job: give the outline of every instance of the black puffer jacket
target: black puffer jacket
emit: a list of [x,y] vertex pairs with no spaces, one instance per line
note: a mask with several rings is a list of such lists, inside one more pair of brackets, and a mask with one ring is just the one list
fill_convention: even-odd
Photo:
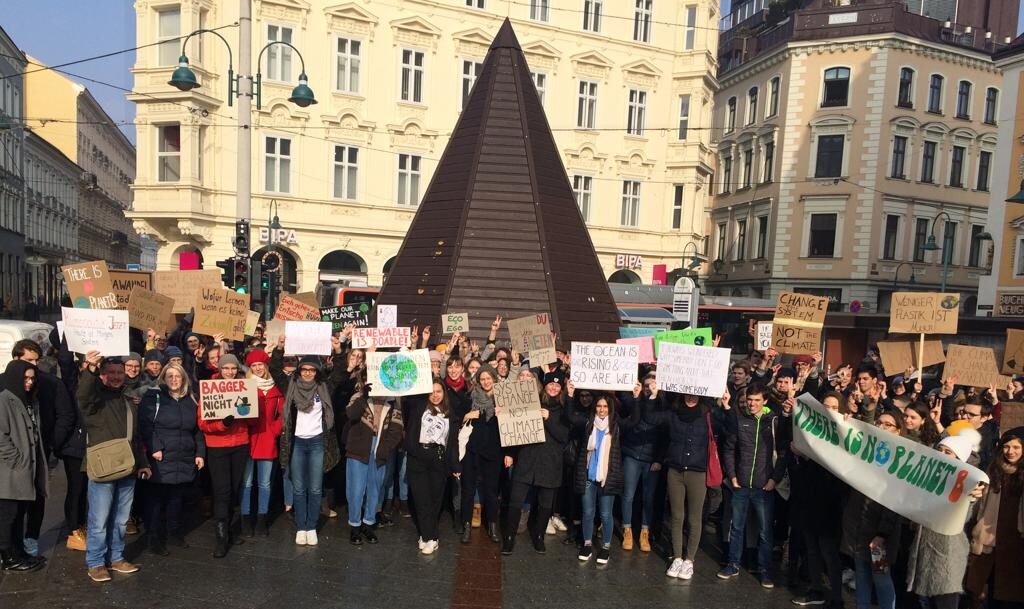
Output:
[[747,414],[744,408],[729,411],[736,414],[730,417],[722,453],[723,473],[726,481],[736,478],[741,488],[762,489],[770,479],[778,483],[783,479],[786,469],[785,453],[788,447],[789,427],[784,420],[768,408],[764,408],[760,417]]
[[83,459],[85,451],[84,419],[65,384],[53,376],[55,383],[54,390],[57,396],[55,400],[55,419],[53,431],[53,451],[58,457]]
[[[206,457],[205,436],[199,429],[197,418],[198,406],[190,394],[176,399],[169,394],[166,386],[161,386],[159,390],[146,392],[139,407],[140,427],[152,470],[152,482],[160,484],[185,484],[193,481],[198,471],[195,462],[196,457]],[[153,453],[162,452],[161,460],[153,459]]]
[[721,428],[725,427],[728,413],[720,408],[709,408],[701,403],[691,409],[682,404],[675,405],[676,400],[683,400],[681,395],[662,391],[659,395],[667,407],[660,410],[652,410],[650,400],[644,410],[643,420],[647,424],[666,429],[668,433],[668,445],[662,460],[664,466],[679,470],[706,472],[708,465],[708,450],[711,433],[717,434]]
[[[621,441],[623,455],[647,463],[651,463],[662,460],[665,448],[665,434],[656,422],[649,422],[646,418],[642,418],[635,426],[628,430],[623,430]],[[644,394],[635,399],[631,393],[622,393],[620,397],[623,409],[621,413],[623,417],[630,417],[633,411],[642,408],[644,413],[664,412],[665,408],[660,398],[651,399],[648,395]]]
[[563,459],[563,451],[569,437],[569,423],[566,419],[566,408],[556,399],[547,398],[542,406],[549,411],[549,416],[544,422],[545,439],[543,443],[524,445],[507,451],[514,456],[514,466],[511,480],[545,488],[558,488],[562,485]]

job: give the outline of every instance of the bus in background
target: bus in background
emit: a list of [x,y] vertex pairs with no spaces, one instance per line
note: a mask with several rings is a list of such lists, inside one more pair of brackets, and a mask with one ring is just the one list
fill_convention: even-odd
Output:
[[368,303],[372,309],[380,292],[380,288],[362,287],[352,287],[340,282],[336,283],[320,283],[318,291],[319,301],[322,307],[329,307],[341,305]]

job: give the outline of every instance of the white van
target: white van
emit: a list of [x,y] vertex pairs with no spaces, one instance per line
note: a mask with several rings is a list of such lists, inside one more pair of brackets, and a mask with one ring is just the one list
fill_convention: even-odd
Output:
[[0,320],[0,372],[1,374],[13,357],[11,355],[14,344],[18,341],[24,339],[30,339],[40,344],[44,355],[50,346],[49,335],[53,329],[52,325],[44,323],[15,320]]

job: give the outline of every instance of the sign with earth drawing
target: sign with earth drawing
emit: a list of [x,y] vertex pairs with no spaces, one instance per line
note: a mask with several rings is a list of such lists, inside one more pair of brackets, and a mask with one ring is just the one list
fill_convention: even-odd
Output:
[[367,352],[366,357],[368,383],[372,384],[371,397],[378,397],[429,394],[432,389],[432,375],[428,348],[408,351],[394,352]]

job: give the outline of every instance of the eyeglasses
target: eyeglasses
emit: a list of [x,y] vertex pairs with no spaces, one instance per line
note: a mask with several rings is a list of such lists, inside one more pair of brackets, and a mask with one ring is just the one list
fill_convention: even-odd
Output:
[[983,415],[980,412],[976,413],[965,411],[964,411],[960,414],[965,418],[971,419],[975,418],[979,418]]
[[300,373],[316,373],[316,369],[314,368],[312,368],[304,367],[300,369]]
[[885,421],[879,421],[877,425],[877,426],[881,428],[894,429],[898,429],[898,426],[894,423],[889,422]]

